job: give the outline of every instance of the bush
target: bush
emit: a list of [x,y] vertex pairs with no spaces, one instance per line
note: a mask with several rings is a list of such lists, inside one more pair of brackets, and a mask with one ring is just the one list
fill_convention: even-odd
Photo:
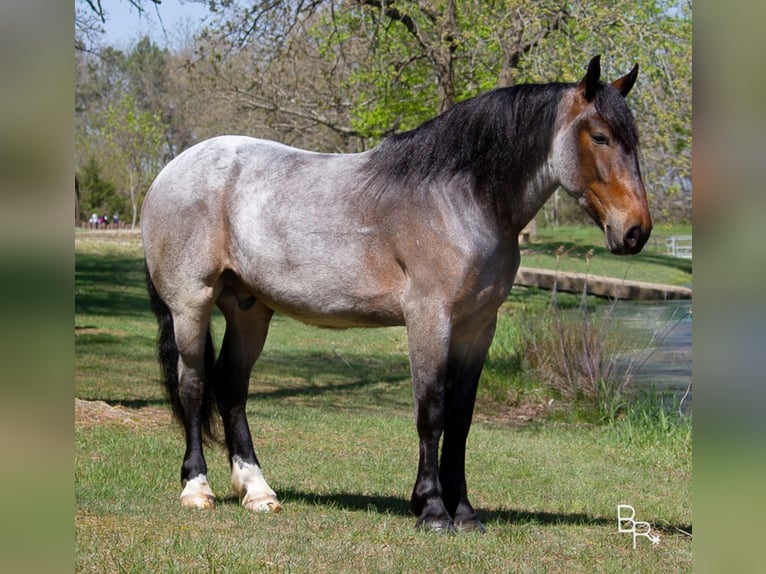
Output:
[[[604,313],[595,314],[588,304],[587,284],[581,298],[579,308],[564,310],[560,304],[555,284],[549,308],[545,313],[523,313],[519,333],[517,348],[524,361],[524,368],[559,398],[572,403],[580,414],[603,421],[614,421],[636,395],[631,383],[636,373],[651,355],[656,344],[665,338],[672,329],[673,324],[642,340],[635,333],[618,328],[614,320],[618,300],[613,301]],[[586,254],[586,274],[590,271],[593,249]],[[564,249],[557,250],[557,268]]]
[[522,323],[519,343],[528,369],[559,398],[573,403],[586,415],[594,414],[600,418],[614,416],[622,403],[623,397],[629,389],[633,374],[634,361],[628,361],[627,366],[618,360],[621,348],[619,337],[610,331],[612,308],[602,318],[596,318],[588,307],[565,313],[553,301],[550,314],[542,318],[526,315]]

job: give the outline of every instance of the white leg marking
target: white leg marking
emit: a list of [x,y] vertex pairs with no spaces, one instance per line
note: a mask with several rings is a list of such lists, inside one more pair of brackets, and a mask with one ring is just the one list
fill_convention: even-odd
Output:
[[182,505],[188,507],[195,507],[201,509],[209,509],[214,507],[215,501],[215,496],[204,474],[201,474],[196,477],[185,482],[183,490],[180,497]]
[[256,512],[267,512],[279,513],[283,509],[275,493],[266,482],[259,466],[244,462],[240,457],[236,456],[232,458],[232,486],[235,492],[240,498],[242,506]]

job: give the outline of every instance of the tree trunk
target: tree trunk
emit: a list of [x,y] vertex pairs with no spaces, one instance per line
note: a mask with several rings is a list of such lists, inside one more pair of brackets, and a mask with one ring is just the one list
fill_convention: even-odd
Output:
[[130,200],[132,209],[132,213],[131,230],[135,229],[136,227],[138,211],[135,191],[136,185],[134,182],[134,174],[131,169],[129,172],[129,186]]
[[80,196],[80,192],[79,179],[75,173],[75,226],[78,227],[80,226],[81,215]]
[[449,0],[444,20],[438,32],[439,36],[436,46],[432,50],[431,58],[434,62],[437,74],[438,90],[438,114],[443,113],[455,104],[454,63],[455,42],[457,35],[456,0]]

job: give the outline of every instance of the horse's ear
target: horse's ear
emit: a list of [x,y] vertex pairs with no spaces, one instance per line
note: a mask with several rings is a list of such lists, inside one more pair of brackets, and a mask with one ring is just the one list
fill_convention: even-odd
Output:
[[579,82],[578,87],[583,93],[586,101],[592,101],[599,83],[601,73],[600,64],[600,55],[597,55],[589,62],[585,77]]
[[623,97],[626,97],[631,90],[636,80],[639,67],[637,62],[630,72],[624,76],[612,82],[612,86],[616,88],[620,92]]

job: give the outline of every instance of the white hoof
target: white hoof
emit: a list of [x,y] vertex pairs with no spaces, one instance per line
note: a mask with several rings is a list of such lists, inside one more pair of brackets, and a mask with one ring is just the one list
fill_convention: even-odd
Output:
[[283,510],[281,505],[275,496],[267,495],[260,496],[246,495],[242,501],[242,506],[247,509],[257,513],[279,513]]
[[200,475],[197,477],[187,481],[181,494],[180,498],[182,506],[201,509],[212,509],[215,505],[215,496],[204,475]]
[[241,501],[242,506],[254,512],[263,513],[279,513],[283,509],[275,493],[266,482],[258,465],[244,462],[241,458],[235,456],[232,461],[232,486]]

